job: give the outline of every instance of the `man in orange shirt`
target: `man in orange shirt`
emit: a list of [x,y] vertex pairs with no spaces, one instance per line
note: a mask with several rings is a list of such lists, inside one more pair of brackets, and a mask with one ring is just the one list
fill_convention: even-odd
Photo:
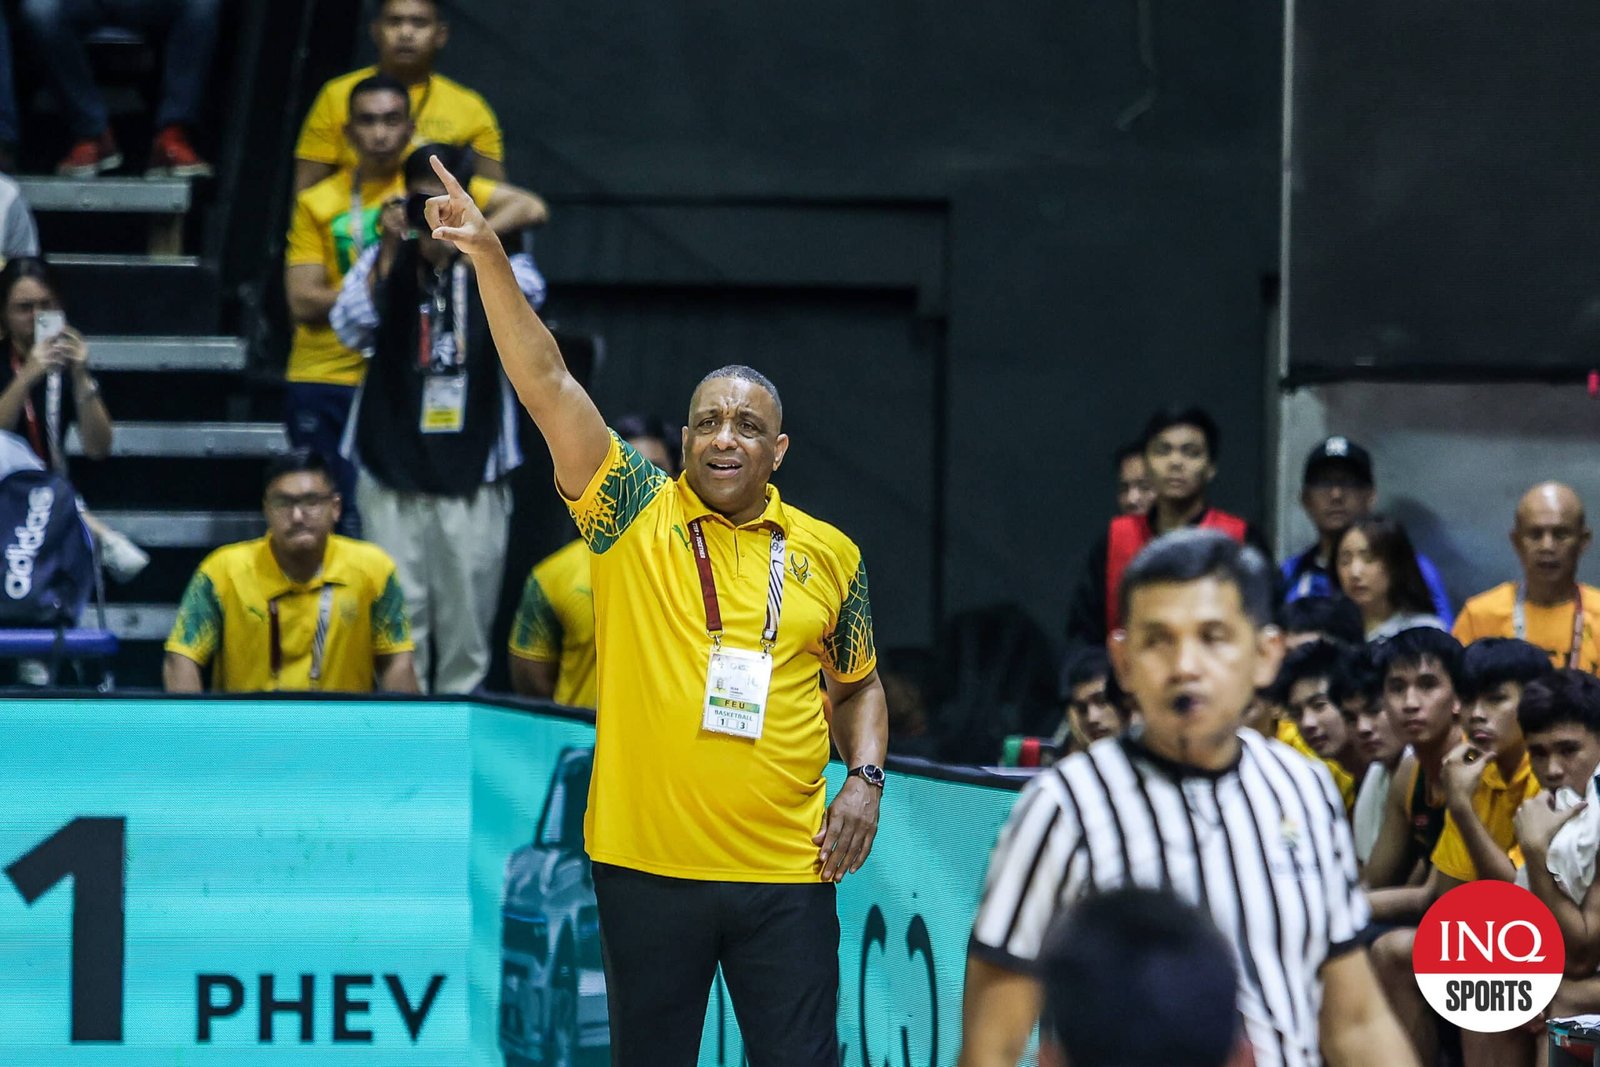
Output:
[[1581,500],[1569,486],[1548,481],[1530,488],[1520,501],[1510,538],[1523,569],[1522,581],[1503,583],[1469,600],[1455,622],[1454,633],[1464,645],[1485,637],[1514,637],[1532,642],[1548,653],[1554,666],[1600,673],[1600,589],[1577,582],[1578,563],[1592,540]]

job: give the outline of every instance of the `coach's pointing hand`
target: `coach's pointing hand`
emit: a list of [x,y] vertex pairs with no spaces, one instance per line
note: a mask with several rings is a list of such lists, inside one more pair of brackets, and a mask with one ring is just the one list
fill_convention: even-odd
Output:
[[819,860],[822,880],[840,882],[846,874],[858,871],[867,859],[877,830],[881,790],[856,775],[847,779],[825,814],[822,828],[813,838],[813,843],[820,845]]
[[499,238],[491,229],[481,211],[459,182],[442,163],[437,156],[430,156],[431,167],[445,186],[446,194],[428,199],[425,208],[425,216],[434,238],[452,243],[462,252],[472,257],[483,252],[504,251]]

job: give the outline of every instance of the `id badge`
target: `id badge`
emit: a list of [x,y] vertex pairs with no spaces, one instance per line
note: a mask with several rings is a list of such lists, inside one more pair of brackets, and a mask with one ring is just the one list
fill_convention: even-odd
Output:
[[448,375],[431,375],[424,379],[424,383],[420,424],[420,432],[424,434],[459,433],[463,430],[467,380],[465,372]]
[[702,726],[707,731],[755,740],[762,736],[772,669],[772,658],[764,653],[718,647],[710,653]]

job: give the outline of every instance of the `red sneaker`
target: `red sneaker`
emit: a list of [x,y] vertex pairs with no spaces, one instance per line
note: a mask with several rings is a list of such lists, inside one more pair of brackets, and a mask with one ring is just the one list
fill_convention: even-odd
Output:
[[123,159],[109,128],[96,137],[80,140],[74,144],[68,154],[58,163],[56,171],[59,175],[78,178],[92,177],[122,165]]
[[146,172],[147,177],[175,177],[179,178],[208,177],[213,174],[213,167],[197,154],[182,128],[176,125],[170,125],[160,131],[154,140]]

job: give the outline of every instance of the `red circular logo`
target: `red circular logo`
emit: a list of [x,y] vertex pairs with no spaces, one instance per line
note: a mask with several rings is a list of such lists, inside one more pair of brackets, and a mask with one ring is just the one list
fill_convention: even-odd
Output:
[[1414,975],[1428,1003],[1445,1019],[1465,1029],[1485,1033],[1502,1032],[1524,1024],[1544,1010],[1555,995],[1565,968],[1564,939],[1552,911],[1530,891],[1508,882],[1485,880],[1462,885],[1445,894],[1429,908],[1416,932],[1413,950]]

